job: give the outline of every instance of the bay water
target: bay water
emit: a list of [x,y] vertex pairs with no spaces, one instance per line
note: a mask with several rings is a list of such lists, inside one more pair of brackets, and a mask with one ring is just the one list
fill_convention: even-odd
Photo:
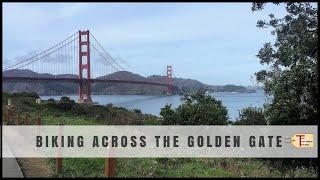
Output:
[[[138,109],[145,113],[151,114],[159,116],[160,110],[167,104],[171,104],[174,109],[184,102],[181,100],[182,96],[176,95],[169,96],[151,95],[92,95],[93,102],[97,102],[98,104],[105,105],[111,103],[117,107],[124,107],[131,110],[134,109]],[[248,107],[262,107],[264,103],[269,101],[271,99],[265,95],[263,91],[257,91],[254,93],[241,93],[219,92],[211,93],[210,95],[215,97],[216,99],[221,100],[223,105],[227,108],[230,121],[231,120],[235,120],[238,116],[241,109]],[[58,101],[62,96],[60,95],[53,95],[49,96],[41,96],[41,99],[46,100],[52,98]],[[76,101],[78,99],[78,95],[65,95]]]

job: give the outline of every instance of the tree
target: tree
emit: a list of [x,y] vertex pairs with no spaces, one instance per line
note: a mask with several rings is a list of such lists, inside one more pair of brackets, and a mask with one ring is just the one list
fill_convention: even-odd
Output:
[[165,107],[163,108],[161,108],[160,114],[163,118],[162,123],[164,125],[173,125],[178,124],[177,119],[176,113],[172,108],[171,110],[171,105],[165,105]]
[[14,93],[10,96],[13,97],[31,97],[37,99],[41,97],[36,93],[32,92],[16,92],[18,93]]
[[[263,84],[266,93],[273,96],[273,101],[266,105],[266,117],[272,125],[279,124],[317,124],[318,104],[318,73],[317,69],[318,63],[317,45],[318,37],[317,30],[318,32],[317,8],[312,7],[309,3],[286,3],[287,16],[281,18],[277,18],[271,13],[269,21],[259,20],[257,24],[258,28],[272,28],[271,34],[276,36],[276,41],[273,43],[265,43],[263,47],[259,52],[257,56],[259,58],[262,65],[267,65],[268,69],[260,71],[256,73],[256,78],[258,82]],[[254,3],[252,7],[252,11],[262,10],[266,3]]]
[[[273,96],[272,102],[265,105],[265,112],[267,120],[273,125],[302,125],[309,124],[307,125],[317,124],[318,114],[318,70],[317,72],[318,62],[317,44],[318,38],[318,23],[317,8],[312,7],[309,2],[302,3],[285,3],[287,14],[281,18],[276,18],[272,13],[268,22],[260,19],[257,23],[258,28],[272,28],[271,34],[276,36],[276,40],[273,44],[269,43],[265,43],[263,47],[259,52],[257,56],[259,58],[262,65],[267,65],[268,69],[260,71],[256,73],[256,78],[258,82],[263,84],[266,93]],[[313,166],[318,167],[317,163],[317,159],[280,159],[275,161],[276,163],[281,162],[284,174],[288,166]],[[262,10],[266,3],[253,3],[252,10],[255,11]]]
[[55,102],[55,100],[53,98],[49,98],[47,101],[48,104],[54,104]]
[[65,111],[67,110],[71,110],[71,108],[75,105],[75,101],[74,100],[70,100],[70,98],[65,96],[63,96],[62,98],[61,96],[59,103],[58,102],[58,107],[59,107],[65,110]]
[[141,114],[142,113],[141,110],[137,109],[133,109],[133,113],[134,112],[138,114]]
[[70,98],[65,96],[62,96],[60,99],[59,103],[69,103],[70,102]]
[[236,119],[238,120],[234,122],[234,125],[266,125],[268,124],[264,116],[263,109],[261,108],[257,108],[249,107],[244,109],[239,112],[239,119]]
[[227,108],[222,105],[221,101],[216,100],[215,98],[209,95],[205,95],[205,91],[198,91],[198,92],[190,94],[185,95],[183,99],[184,103],[174,110],[171,109],[171,105],[167,105],[163,108],[161,110],[160,114],[163,118],[162,124],[173,125],[224,125],[228,124]]

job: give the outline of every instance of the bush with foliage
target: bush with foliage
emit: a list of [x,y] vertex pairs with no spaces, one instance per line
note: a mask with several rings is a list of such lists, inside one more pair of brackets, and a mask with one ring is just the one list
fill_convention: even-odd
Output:
[[268,124],[266,120],[264,115],[263,110],[262,108],[248,107],[239,112],[239,119],[232,124],[237,125],[266,125]]
[[32,92],[17,92],[19,93],[15,93],[11,94],[11,97],[29,97],[36,98],[37,99],[41,97],[36,93]]
[[61,97],[61,98],[58,103],[58,107],[66,111],[69,110],[71,110],[74,105],[76,104],[74,100],[70,100],[70,99],[71,98],[65,96]]
[[133,109],[133,113],[134,112],[138,114],[141,114],[142,113],[141,110],[137,109]]
[[163,117],[162,124],[167,125],[224,125],[228,124],[228,120],[227,111],[226,107],[222,105],[221,101],[217,100],[213,97],[209,95],[206,95],[204,91],[199,91],[195,93],[186,94],[183,99],[184,102],[179,107],[175,109],[171,109],[171,105],[167,105],[161,109],[160,115]]
[[49,98],[46,102],[46,103],[51,104],[56,103],[54,99],[53,98]]

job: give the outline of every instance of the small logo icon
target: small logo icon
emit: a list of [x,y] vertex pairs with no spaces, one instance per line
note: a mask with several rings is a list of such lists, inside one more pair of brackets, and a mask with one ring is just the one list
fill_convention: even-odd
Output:
[[313,139],[313,134],[306,134],[300,133],[302,134],[296,134],[292,137],[291,142],[291,144],[295,147],[299,148],[304,147],[312,147],[314,146]]

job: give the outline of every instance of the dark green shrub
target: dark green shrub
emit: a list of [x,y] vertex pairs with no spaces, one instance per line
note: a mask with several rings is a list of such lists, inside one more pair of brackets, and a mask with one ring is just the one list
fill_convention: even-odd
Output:
[[263,109],[261,108],[247,107],[239,112],[239,119],[236,119],[238,120],[234,122],[234,125],[266,125],[268,124],[266,119],[264,116]]
[[213,97],[209,95],[206,95],[204,91],[200,91],[190,94],[186,94],[183,99],[184,102],[177,108],[174,111],[169,104],[162,108],[160,114],[163,118],[162,123],[168,125],[224,125],[228,124],[228,120],[227,111],[226,107],[222,105],[221,101],[217,100]]

